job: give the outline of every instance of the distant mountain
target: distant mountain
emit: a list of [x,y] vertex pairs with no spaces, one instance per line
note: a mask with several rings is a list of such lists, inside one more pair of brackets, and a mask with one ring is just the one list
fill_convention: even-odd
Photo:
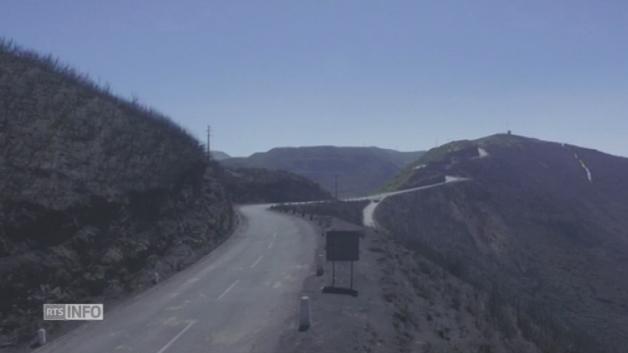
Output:
[[0,347],[30,340],[39,326],[53,332],[60,322],[42,321],[42,303],[77,303],[108,300],[151,285],[155,272],[163,278],[191,263],[220,243],[231,230],[233,211],[219,176],[222,168],[216,163],[208,164],[203,150],[198,141],[166,117],[151,109],[114,96],[71,68],[61,65],[54,59],[18,49],[8,42],[0,42]]
[[289,202],[320,200],[326,200],[332,198],[331,194],[323,189],[316,183],[306,178],[289,172],[278,170],[270,170],[258,168],[235,168],[233,169],[226,169],[224,178],[225,184],[232,201],[236,203],[266,203]]
[[499,313],[506,322],[516,322],[516,327],[506,327],[507,332],[519,333],[537,343],[543,352],[624,352],[628,344],[628,275],[628,159],[580,147],[510,135],[495,135],[474,141],[457,141],[429,151],[400,174],[390,188],[403,189],[444,180],[448,176],[465,176],[468,181],[385,199],[377,209],[375,216],[379,224],[416,251],[448,268],[450,272],[488,293],[494,302],[507,304],[512,310]]
[[294,147],[274,148],[267,152],[257,153],[245,158],[230,158],[220,162],[229,167],[239,167],[262,168],[288,171],[305,177],[320,184],[326,190],[333,193],[335,189],[335,180],[337,176],[339,197],[363,195],[375,191],[400,172],[405,166],[419,158],[423,152],[402,152],[374,147],[352,147],[314,146],[312,147]]
[[226,159],[231,158],[227,153],[220,151],[211,151],[211,155],[214,160],[218,160],[218,161]]

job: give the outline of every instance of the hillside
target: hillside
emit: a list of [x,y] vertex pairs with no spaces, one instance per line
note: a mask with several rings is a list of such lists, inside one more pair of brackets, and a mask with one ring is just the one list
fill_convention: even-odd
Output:
[[326,190],[333,193],[335,189],[334,180],[337,175],[339,197],[356,196],[364,195],[377,190],[402,170],[405,166],[419,158],[422,152],[403,152],[373,147],[351,147],[315,146],[313,147],[276,148],[262,153],[257,153],[245,158],[232,158],[221,161],[225,166],[236,167],[261,168],[283,170],[300,175],[318,183]]
[[450,273],[490,295],[491,301],[506,309],[498,311],[502,328],[515,335],[520,334],[546,352],[622,352],[628,343],[625,328],[628,324],[628,217],[628,159],[609,155],[590,149],[510,135],[496,135],[473,141],[459,141],[431,150],[400,174],[390,188],[403,189],[432,183],[448,176],[463,176],[472,180],[453,185],[386,198],[377,209],[375,216],[380,225],[418,254],[448,269]]
[[[533,341],[524,336],[519,328],[524,322],[516,315],[512,315],[516,308],[498,300],[492,291],[472,285],[449,270],[447,266],[439,263],[401,242],[390,234],[370,228],[363,228],[365,235],[360,241],[360,260],[354,264],[356,288],[359,292],[358,297],[323,294],[320,289],[329,284],[329,272],[334,271],[329,261],[323,266],[327,276],[312,275],[305,281],[304,294],[309,296],[316,308],[311,330],[307,335],[287,329],[282,338],[282,351],[315,352],[348,352],[357,351],[386,353],[391,352],[444,352],[461,353],[474,352],[511,353],[545,353]],[[313,219],[324,228],[334,228],[335,217],[357,225],[363,222],[363,210],[369,201],[353,201],[279,205],[273,209]],[[347,286],[347,264],[338,263],[335,270],[340,274],[337,279],[341,286]],[[324,253],[324,242],[321,240],[319,252]]]
[[56,60],[19,49],[9,43],[0,41],[0,202],[0,346],[30,339],[38,326],[55,329],[52,322],[42,322],[41,303],[78,303],[113,299],[150,285],[156,273],[163,277],[186,266],[221,242],[232,228],[233,211],[220,179],[221,168],[217,163],[208,165],[202,148],[195,139],[158,112],[113,96],[70,68],[59,64]]
[[319,185],[308,179],[289,172],[278,170],[271,170],[256,168],[235,168],[225,170],[225,186],[233,202],[238,203],[266,203],[291,202],[317,200],[324,200],[332,198],[330,194],[322,189]]

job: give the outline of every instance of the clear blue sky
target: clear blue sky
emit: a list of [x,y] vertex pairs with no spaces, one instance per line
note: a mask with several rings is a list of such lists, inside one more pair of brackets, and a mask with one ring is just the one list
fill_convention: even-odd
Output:
[[115,92],[127,97],[133,96],[167,114],[202,139],[208,122],[214,130],[213,147],[238,156],[283,145],[374,145],[405,150],[425,149],[453,139],[474,138],[512,128],[514,133],[578,144],[628,157],[628,0],[438,0],[428,1],[310,0],[264,1],[156,0],[56,0],[52,1],[2,0],[0,7],[0,36],[14,39],[19,45],[53,55],[111,86]]

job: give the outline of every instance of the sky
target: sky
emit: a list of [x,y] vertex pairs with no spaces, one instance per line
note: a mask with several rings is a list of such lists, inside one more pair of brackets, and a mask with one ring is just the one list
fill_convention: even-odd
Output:
[[331,145],[377,146],[405,150],[424,150],[455,139],[471,139],[509,130],[516,134],[585,146],[628,157],[628,0],[433,0],[429,1],[363,0],[246,0],[170,0],[89,0],[2,0],[0,7],[0,36],[43,54],[50,53],[125,97],[134,97],[167,115],[203,141],[208,123],[212,129],[211,147],[238,157],[280,146]]

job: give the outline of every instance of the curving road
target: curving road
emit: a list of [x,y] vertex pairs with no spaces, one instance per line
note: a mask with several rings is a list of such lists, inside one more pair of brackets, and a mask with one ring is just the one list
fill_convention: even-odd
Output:
[[363,210],[363,225],[367,227],[377,228],[377,223],[374,217],[375,212],[381,201],[388,197],[413,192],[420,191],[437,187],[443,186],[447,184],[469,181],[469,178],[454,176],[450,176],[446,175],[444,181],[442,182],[432,184],[389,192],[377,194],[369,196],[356,198],[347,200],[345,201],[371,201]]
[[295,314],[303,280],[312,268],[318,233],[314,227],[302,219],[270,211],[264,205],[244,206],[239,209],[244,218],[242,224],[226,242],[196,264],[110,311],[105,306],[105,321],[87,323],[41,348],[35,352],[94,353],[129,352],[153,353],[216,352],[273,352],[282,331],[296,327],[291,317]]

